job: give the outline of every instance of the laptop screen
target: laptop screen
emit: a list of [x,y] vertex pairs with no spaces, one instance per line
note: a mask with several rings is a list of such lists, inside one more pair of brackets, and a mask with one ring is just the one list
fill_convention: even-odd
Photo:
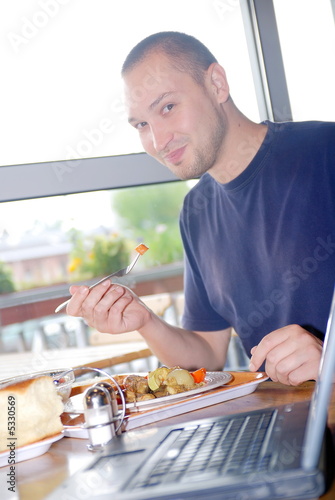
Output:
[[334,380],[335,366],[335,288],[334,290],[323,348],[319,370],[318,378],[311,402],[306,431],[302,461],[303,468],[309,469],[314,468],[319,459],[322,443],[323,436],[327,420],[328,408]]

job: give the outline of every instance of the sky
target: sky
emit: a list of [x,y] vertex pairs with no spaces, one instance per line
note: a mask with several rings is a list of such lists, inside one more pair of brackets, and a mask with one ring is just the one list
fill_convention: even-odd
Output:
[[[12,202],[0,203],[0,235],[5,231],[8,233],[10,238],[7,242],[13,245],[17,244],[22,234],[33,227],[36,221],[41,225],[49,226],[58,221],[62,221],[61,229],[65,232],[72,228],[84,231],[102,226],[109,228],[115,226],[115,219],[111,207],[111,193],[107,191],[52,197],[42,199],[28,200],[23,200],[19,202]],[[94,207],[94,210],[86,210],[85,207]]]

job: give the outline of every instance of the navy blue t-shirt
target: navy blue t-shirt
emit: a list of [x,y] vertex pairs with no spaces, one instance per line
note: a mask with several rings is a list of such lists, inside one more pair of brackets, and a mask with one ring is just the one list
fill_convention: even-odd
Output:
[[325,332],[335,280],[335,124],[323,122],[277,123],[266,122],[268,131],[261,147],[251,163],[237,178],[226,184],[220,184],[206,173],[186,197],[180,219],[181,232],[185,249],[185,307],[182,325],[188,329],[200,331],[216,331],[232,326],[241,338],[247,353],[269,332],[290,324],[299,324],[322,338]]

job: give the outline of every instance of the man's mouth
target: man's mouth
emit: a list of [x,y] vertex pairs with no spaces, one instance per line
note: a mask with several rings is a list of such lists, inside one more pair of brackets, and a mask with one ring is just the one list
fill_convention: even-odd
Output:
[[179,163],[181,160],[185,150],[186,146],[187,145],[184,146],[179,148],[171,152],[164,156],[164,160],[170,163],[175,164]]

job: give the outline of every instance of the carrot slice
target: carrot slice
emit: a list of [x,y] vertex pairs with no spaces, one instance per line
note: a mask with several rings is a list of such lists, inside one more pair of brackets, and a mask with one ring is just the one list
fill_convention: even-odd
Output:
[[138,245],[135,249],[140,255],[142,255],[149,249],[146,245],[142,244]]
[[204,381],[206,374],[206,370],[205,368],[201,368],[193,372],[190,372],[193,378],[195,383],[199,383]]

